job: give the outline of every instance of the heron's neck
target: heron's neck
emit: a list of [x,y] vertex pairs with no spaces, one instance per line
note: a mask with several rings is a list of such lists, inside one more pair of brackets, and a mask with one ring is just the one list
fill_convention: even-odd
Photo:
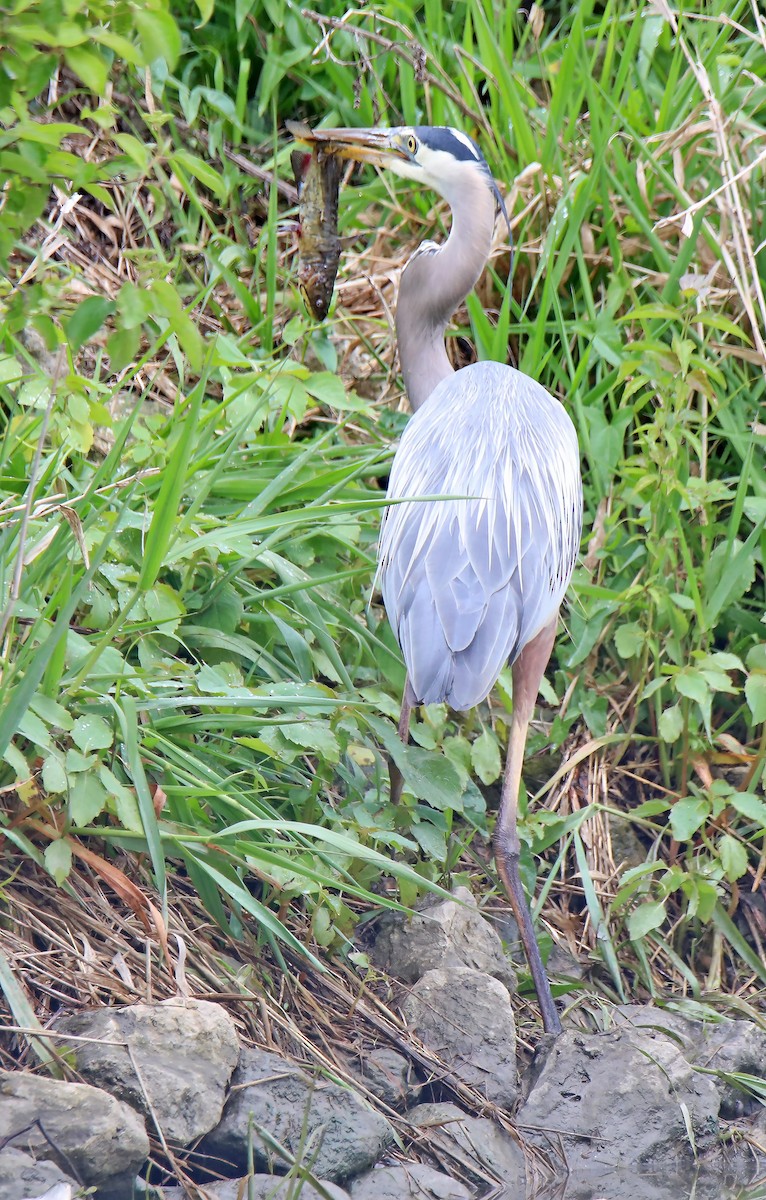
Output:
[[402,273],[396,316],[396,325],[400,362],[406,390],[413,410],[421,406],[441,380],[453,373],[444,344],[446,326],[455,310],[479,279],[489,256],[494,226],[495,197],[481,179],[477,179],[452,205],[452,226],[446,243],[437,251],[417,253]]

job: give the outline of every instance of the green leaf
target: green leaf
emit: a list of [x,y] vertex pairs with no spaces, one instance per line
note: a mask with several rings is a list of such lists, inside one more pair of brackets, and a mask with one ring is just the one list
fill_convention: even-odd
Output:
[[69,810],[70,818],[75,826],[85,826],[91,824],[106,806],[107,798],[106,790],[98,777],[92,773],[84,773],[74,777],[71,785],[69,799]]
[[709,686],[704,676],[700,671],[690,668],[685,668],[673,677],[673,683],[676,689],[680,694],[697,702],[702,705],[706,704],[709,699]]
[[19,721],[18,732],[39,748],[47,750],[51,748],[51,737],[47,726],[29,709]]
[[159,495],[155,501],[150,527],[146,538],[139,587],[147,590],[155,583],[179,524],[178,511],[184,488],[194,434],[200,415],[205,383],[204,378],[195,388],[181,423],[180,433],[168,461]]
[[82,46],[74,46],[66,51],[64,57],[67,65],[94,94],[101,96],[105,95],[108,76],[108,65],[105,59],[95,50]]
[[423,852],[432,860],[436,862],[444,862],[447,854],[447,845],[444,833],[429,822],[425,821],[413,827],[412,834]]
[[111,728],[100,716],[89,714],[78,718],[74,723],[71,736],[75,743],[84,754],[92,750],[109,748],[113,741],[113,734]]
[[720,901],[715,906],[712,916],[713,921],[739,955],[750,967],[756,976],[766,983],[766,969],[759,955],[753,948],[731,919]]
[[340,756],[340,748],[337,738],[327,723],[314,721],[301,721],[299,722],[287,722],[276,726],[287,740],[316,754],[327,761],[333,763],[338,763]]
[[471,760],[473,768],[483,784],[489,785],[495,782],[501,774],[501,758],[497,739],[490,730],[486,729],[473,742],[471,748]]
[[315,399],[326,406],[338,409],[346,408],[346,391],[340,376],[330,372],[318,372],[310,376],[305,382],[305,390]]
[[745,683],[745,695],[754,723],[762,723],[766,721],[766,672],[760,671],[754,671],[748,677]]
[[423,750],[415,746],[404,747],[400,742],[396,750],[392,755],[403,776],[405,789],[438,810],[452,809],[458,811],[462,811],[462,794],[463,790],[458,773],[452,764],[443,756],[435,752]]
[[72,852],[68,838],[62,837],[53,841],[47,846],[43,856],[46,869],[48,870],[58,885],[61,885],[70,873],[72,862]]
[[164,633],[169,633],[174,631],[182,617],[186,615],[186,609],[177,592],[166,584],[157,584],[148,589],[144,597],[144,603],[147,616],[160,627],[159,632]]
[[719,839],[717,846],[725,876],[731,882],[735,882],[747,873],[748,857],[746,849],[741,842],[729,834],[725,834]]
[[665,709],[660,715],[658,725],[659,736],[667,743],[673,743],[682,735],[684,724],[684,719],[680,706],[677,704]]
[[99,330],[107,317],[115,311],[115,303],[99,296],[89,296],[79,304],[72,315],[65,323],[65,331],[71,348],[75,352]]
[[141,338],[140,326],[129,328],[119,328],[107,337],[107,350],[109,357],[109,365],[112,373],[117,374],[132,363],[137,354]]
[[13,356],[5,355],[0,355],[0,385],[18,381],[23,378],[24,372],[22,367],[18,360]]
[[199,10],[203,25],[207,24],[213,13],[215,0],[194,0]]
[[[123,152],[127,156],[145,173],[148,169],[151,156],[148,148],[132,134],[122,132],[118,132],[112,135],[113,140]],[[127,287],[133,289],[135,285],[128,284],[123,286],[118,296],[118,301]]]
[[737,811],[747,818],[756,822],[761,828],[766,829],[766,802],[754,794],[745,792],[732,792],[727,798],[728,803]]
[[710,805],[706,800],[688,797],[676,802],[672,807],[670,815],[670,824],[673,835],[676,840],[682,842],[687,841],[701,826],[710,814]]
[[639,940],[651,931],[660,927],[666,919],[666,912],[665,903],[661,901],[644,903],[631,913],[627,921],[629,937],[635,941]]
[[384,720],[368,716],[369,724],[379,738],[401,772],[404,780],[405,789],[418,799],[423,800],[438,810],[451,809],[462,811],[462,786],[458,771],[445,756],[433,751],[423,750],[416,746],[404,746],[392,725]]
[[181,38],[175,20],[167,13],[134,5],[133,16],[138,32],[145,61],[150,64],[159,58],[164,58],[168,66],[172,70],[180,54],[181,48]]
[[746,656],[746,664],[749,669],[753,671],[761,671],[766,672],[766,642],[762,642],[751,647]]
[[189,314],[185,311],[179,294],[171,284],[164,280],[154,280],[151,285],[150,294],[156,302],[157,314],[165,317],[189,360],[189,365],[192,371],[197,372],[201,370],[204,348],[204,342],[196,325]]
[[42,770],[42,781],[47,794],[57,794],[66,793],[68,786],[68,778],[63,759],[57,752],[53,752],[44,759]]
[[646,641],[646,633],[637,622],[633,622],[618,626],[615,635],[615,645],[618,653],[622,658],[627,659],[638,656]]
[[222,203],[226,201],[229,189],[221,174],[198,156],[184,149],[180,149],[171,155],[169,160],[171,165],[189,173],[211,192]]
[[108,766],[102,765],[99,769],[99,777],[106,791],[113,801],[115,811],[120,822],[125,829],[131,830],[139,833],[143,833],[143,827],[136,797],[133,790],[122,784]]

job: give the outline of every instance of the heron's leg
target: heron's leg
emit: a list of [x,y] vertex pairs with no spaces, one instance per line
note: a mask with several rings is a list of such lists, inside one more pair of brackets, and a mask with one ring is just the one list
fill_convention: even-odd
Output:
[[517,828],[518,795],[528,727],[534,708],[541,680],[553,646],[557,619],[544,629],[525,647],[513,666],[513,712],[501,798],[494,836],[494,849],[497,866],[511,904],[518,926],[538,998],[545,1032],[559,1034],[562,1028],[542,961],[519,871],[520,841]]
[[[407,675],[401,706],[398,733],[403,744],[407,746],[409,739],[409,729],[412,710],[416,702],[416,698]],[[403,778],[393,759],[389,759],[390,794],[391,802],[397,805],[400,801],[403,787]]]

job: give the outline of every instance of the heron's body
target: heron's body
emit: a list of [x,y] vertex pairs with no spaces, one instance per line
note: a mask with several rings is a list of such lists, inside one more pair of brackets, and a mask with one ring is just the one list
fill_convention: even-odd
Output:
[[[519,873],[517,803],[527,728],[555,636],[559,609],[571,576],[580,539],[582,494],[576,433],[562,405],[534,380],[501,363],[481,362],[454,372],[446,353],[443,334],[452,313],[479,279],[490,253],[497,204],[506,214],[500,193],[476,144],[458,129],[420,127],[399,129],[314,131],[310,140],[331,145],[336,154],[377,164],[439,192],[450,204],[453,224],[445,244],[422,243],[402,273],[395,316],[402,376],[414,413],[395,456],[387,498],[394,502],[386,509],[380,541],[380,579],[386,609],[402,650],[408,674],[399,728],[406,742],[413,704],[440,701],[465,710],[484,700],[507,662],[513,665],[513,710],[505,772],[494,840],[496,862],[519,925],[547,1032],[559,1032],[561,1027],[538,948]],[[398,803],[403,779],[392,763],[390,796]]]
[[501,671],[557,614],[569,583],[579,544],[582,499],[577,438],[572,422],[561,404],[538,384],[513,367],[483,361],[464,368],[441,381],[408,424],[393,462],[387,498],[399,501],[407,497],[445,497],[394,504],[386,510],[380,537],[380,581],[386,610],[401,647],[415,700],[422,703],[444,701],[457,710],[469,709],[485,699]]

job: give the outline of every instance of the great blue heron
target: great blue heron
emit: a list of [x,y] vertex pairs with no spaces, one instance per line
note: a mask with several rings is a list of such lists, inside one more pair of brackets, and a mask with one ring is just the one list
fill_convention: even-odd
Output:
[[379,578],[387,612],[408,669],[399,732],[406,742],[413,705],[443,702],[460,711],[484,701],[506,663],[512,663],[513,713],[494,843],[496,862],[520,930],[547,1033],[561,1030],[519,875],[518,796],[528,725],[554,641],[560,606],[572,574],[579,545],[582,519],[582,488],[576,430],[562,405],[537,382],[508,365],[483,360],[454,372],[445,350],[444,335],[449,318],[478,280],[489,258],[500,194],[485,160],[472,139],[452,127],[313,131],[313,139],[330,143],[342,157],[373,163],[441,194],[453,210],[450,234],[442,246],[428,240],[418,247],[402,273],[396,310],[396,329],[401,370],[414,414],[403,434],[390,474],[388,499],[424,496],[447,498],[399,503],[386,508],[379,542]]

